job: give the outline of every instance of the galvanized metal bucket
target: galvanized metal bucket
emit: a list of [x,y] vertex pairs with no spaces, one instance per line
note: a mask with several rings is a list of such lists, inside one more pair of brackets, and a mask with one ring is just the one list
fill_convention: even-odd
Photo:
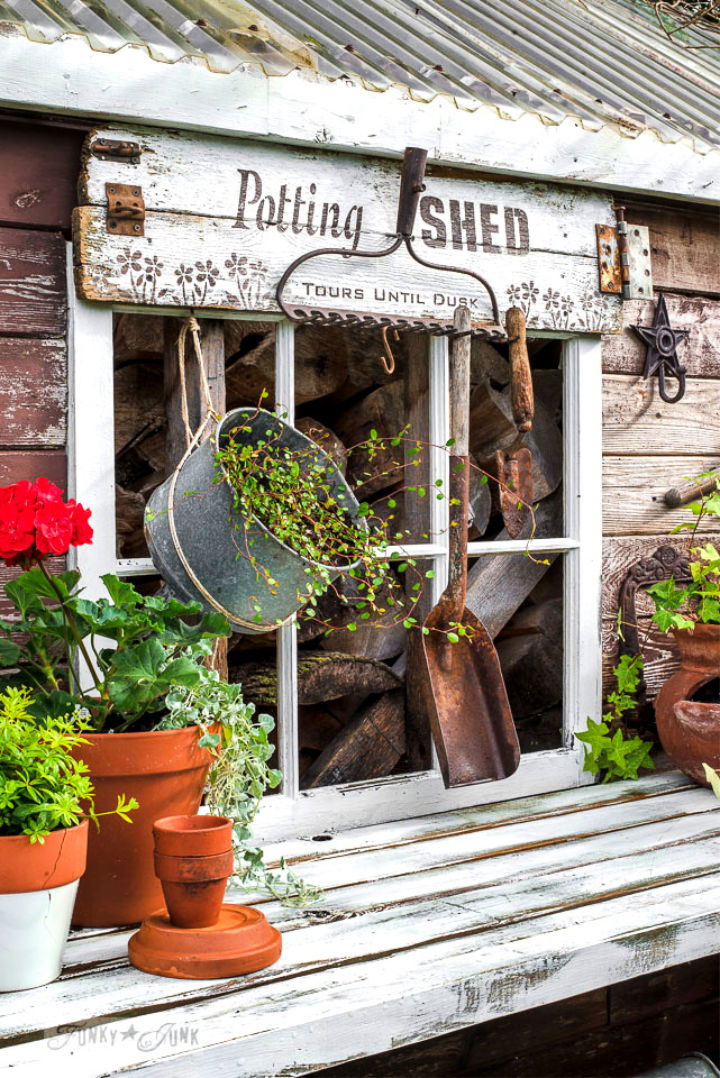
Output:
[[[184,601],[199,601],[205,609],[222,612],[237,631],[254,634],[270,631],[288,622],[311,596],[310,582],[314,564],[277,539],[256,517],[243,520],[234,508],[232,488],[215,460],[216,452],[226,444],[231,431],[239,427],[250,427],[249,432],[234,435],[252,442],[266,438],[267,430],[277,437],[276,446],[294,451],[312,448],[327,469],[327,485],[353,520],[358,519],[359,504],[334,462],[306,436],[263,409],[243,408],[228,412],[219,423],[216,434],[192,452],[177,471],[152,493],[146,510],[145,531],[152,559],[171,592]],[[273,592],[249,559],[248,552],[280,584]],[[334,578],[352,568],[321,565]]]

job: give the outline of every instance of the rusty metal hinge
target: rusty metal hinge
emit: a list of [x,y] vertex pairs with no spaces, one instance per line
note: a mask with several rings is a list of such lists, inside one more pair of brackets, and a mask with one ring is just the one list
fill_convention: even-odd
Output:
[[99,159],[125,161],[137,165],[140,161],[142,150],[139,143],[126,140],[116,140],[105,138],[98,138],[90,145],[90,153]]
[[652,298],[653,292],[652,269],[650,251],[649,231],[646,226],[628,225],[625,216],[625,208],[619,205],[616,209],[618,226],[596,225],[600,292],[621,295],[624,300],[633,299]]
[[107,183],[105,187],[108,201],[106,227],[108,233],[118,235],[140,236],[144,235],[145,206],[141,187],[137,185],[131,185],[116,183]]
[[619,238],[617,228],[607,225],[598,225],[596,226],[600,292],[618,294],[622,294],[622,277]]

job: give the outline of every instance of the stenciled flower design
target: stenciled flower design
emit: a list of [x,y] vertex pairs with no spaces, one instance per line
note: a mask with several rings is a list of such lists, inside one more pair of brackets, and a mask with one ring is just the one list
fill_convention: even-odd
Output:
[[142,270],[142,252],[138,250],[134,251],[127,247],[117,257],[117,262],[120,268],[121,274],[134,273],[140,273]]
[[195,263],[197,274],[197,282],[202,283],[206,282],[210,287],[214,286],[219,276],[219,270],[210,259],[204,262],[200,261]]
[[552,288],[548,288],[546,292],[544,293],[542,298],[546,309],[550,311],[559,307],[561,298],[560,293]]
[[187,266],[183,263],[180,263],[175,269],[174,271],[178,284],[182,286],[192,283],[194,274],[194,270],[191,266]]
[[145,267],[144,274],[146,279],[149,283],[153,283],[161,277],[164,263],[155,255],[144,258]]
[[529,282],[523,282],[521,285],[521,289],[522,299],[526,302],[531,304],[534,303],[539,293],[539,289],[535,286],[534,281],[530,280]]
[[229,271],[230,275],[235,277],[244,276],[248,273],[248,258],[244,256],[239,256],[236,252],[232,252],[224,264]]
[[511,304],[518,304],[523,296],[519,285],[511,285],[507,290],[508,298]]

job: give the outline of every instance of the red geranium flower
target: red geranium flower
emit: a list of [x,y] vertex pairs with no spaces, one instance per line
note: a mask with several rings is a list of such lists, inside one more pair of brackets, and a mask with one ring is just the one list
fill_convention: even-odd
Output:
[[91,512],[72,500],[64,502],[59,488],[44,477],[33,483],[25,480],[0,489],[0,558],[8,565],[22,565],[26,568],[50,554],[58,556],[65,554],[71,545],[77,546],[92,542],[93,531],[88,522]]

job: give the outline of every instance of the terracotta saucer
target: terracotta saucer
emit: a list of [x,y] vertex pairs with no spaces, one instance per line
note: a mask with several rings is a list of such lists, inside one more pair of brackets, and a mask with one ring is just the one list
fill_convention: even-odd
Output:
[[269,924],[263,914],[255,908],[234,904],[223,904],[217,923],[209,927],[195,929],[179,928],[172,924],[165,910],[158,911],[147,918],[130,940],[128,948],[130,961],[135,967],[151,974],[186,979],[209,979],[233,976],[259,970],[275,963],[281,955],[282,941],[280,932]]

